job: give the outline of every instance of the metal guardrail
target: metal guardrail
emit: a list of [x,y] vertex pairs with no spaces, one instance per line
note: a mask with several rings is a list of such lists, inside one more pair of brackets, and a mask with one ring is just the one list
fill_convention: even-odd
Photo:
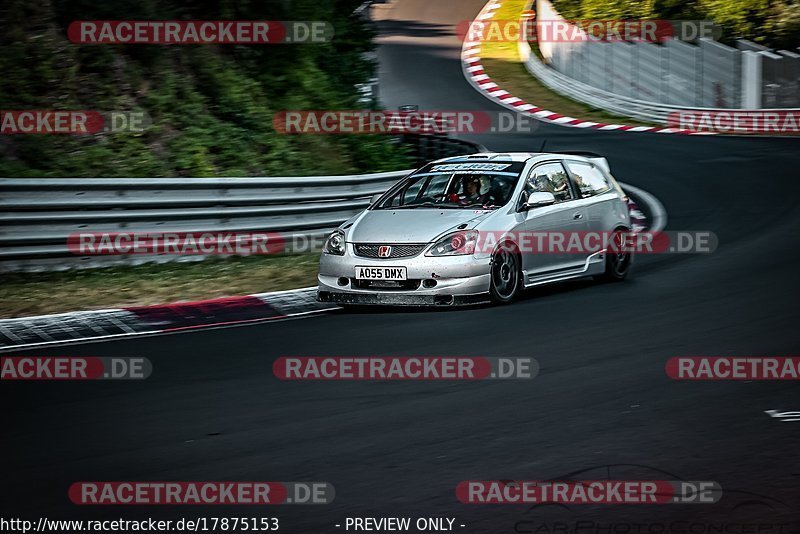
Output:
[[[69,250],[68,237],[78,233],[197,233],[268,232],[281,234],[285,241],[285,250],[289,253],[319,248],[324,237],[340,224],[365,208],[373,195],[383,192],[412,170],[349,176],[220,178],[36,178],[29,179],[0,178],[0,272],[61,270],[78,267],[98,267],[172,261],[196,261],[206,257],[169,254],[149,255],[144,254],[79,256]],[[400,135],[397,141],[407,146],[413,165],[444,157],[487,151],[484,147],[471,142],[442,135]]]
[[[283,236],[287,253],[307,251],[312,243],[319,245],[332,230],[367,207],[372,196],[385,191],[413,170],[398,171],[350,176],[281,178],[155,179],[68,179],[58,178],[36,179],[0,179],[0,272],[65,270],[71,268],[90,268],[172,261],[197,261],[207,256],[155,255],[103,255],[81,256],[73,253],[68,246],[69,235],[79,233],[179,233],[276,232]],[[649,205],[659,203],[647,200],[647,193],[622,183],[624,189]],[[661,215],[655,214],[653,224],[660,230]]]
[[198,260],[203,256],[148,255],[76,256],[67,247],[68,236],[78,232],[280,232],[286,236],[287,251],[292,252],[292,245],[323,237],[344,221],[364,209],[373,195],[385,191],[411,170],[362,175],[284,178],[190,178],[124,179],[94,178],[0,179],[0,271],[37,271],[183,260]]

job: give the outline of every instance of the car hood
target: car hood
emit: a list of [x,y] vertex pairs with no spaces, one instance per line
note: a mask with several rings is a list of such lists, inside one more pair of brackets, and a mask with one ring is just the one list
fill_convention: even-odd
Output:
[[492,211],[465,209],[436,209],[418,208],[393,210],[389,209],[373,210],[366,211],[359,216],[348,230],[346,241],[357,243],[427,243],[462,224],[468,224],[466,228],[470,228],[489,215]]

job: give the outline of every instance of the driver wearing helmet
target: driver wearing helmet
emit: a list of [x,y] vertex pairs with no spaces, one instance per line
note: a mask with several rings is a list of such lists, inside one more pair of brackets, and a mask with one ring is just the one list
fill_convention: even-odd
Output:
[[476,202],[480,202],[481,198],[481,181],[479,177],[475,175],[465,177],[463,180],[464,188],[464,193],[459,196],[459,201],[466,204]]

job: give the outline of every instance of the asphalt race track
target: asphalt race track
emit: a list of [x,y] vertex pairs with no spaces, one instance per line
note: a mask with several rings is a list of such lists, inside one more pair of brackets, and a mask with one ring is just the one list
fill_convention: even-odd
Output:
[[[769,417],[765,410],[800,411],[800,393],[796,382],[673,382],[664,373],[669,357],[695,355],[779,356],[798,355],[798,266],[800,262],[800,139],[743,138],[586,131],[543,124],[531,135],[484,135],[478,141],[497,151],[536,151],[546,138],[548,151],[589,149],[607,155],[618,179],[651,192],[667,207],[670,230],[711,230],[720,238],[713,255],[638,257],[633,277],[621,285],[578,281],[532,291],[511,306],[429,311],[378,310],[368,313],[335,312],[309,318],[257,325],[21,351],[15,355],[144,356],[153,362],[153,375],[143,382],[4,382],[2,440],[5,461],[1,515],[38,517],[45,510],[50,519],[276,515],[285,532],[336,532],[347,516],[455,517],[461,532],[531,532],[541,522],[586,520],[600,523],[685,521],[774,523],[800,519],[800,424]],[[387,107],[417,103],[421,109],[499,110],[463,79],[453,24],[473,18],[483,0],[400,0],[381,9],[380,88]],[[455,486],[462,480],[551,479],[582,471],[586,478],[715,480],[723,486],[723,500],[711,505],[541,507],[463,505],[455,499]],[[336,486],[336,501],[328,506],[206,509],[186,507],[77,507],[66,498],[70,483],[93,480],[321,480]],[[454,356],[534,356],[542,367],[534,381],[432,382],[281,382],[271,374],[274,359],[287,356],[449,355]]]

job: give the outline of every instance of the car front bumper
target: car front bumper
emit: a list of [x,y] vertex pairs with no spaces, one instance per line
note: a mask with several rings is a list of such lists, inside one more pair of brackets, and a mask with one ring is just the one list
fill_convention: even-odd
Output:
[[[470,255],[439,257],[429,257],[422,254],[409,258],[387,259],[374,259],[355,256],[352,244],[348,243],[344,257],[322,253],[318,278],[318,300],[344,304],[432,306],[473,304],[489,301],[488,294],[490,275],[489,257],[481,257]],[[417,288],[371,288],[357,287],[355,272],[357,266],[375,267],[406,267],[408,281],[420,281]],[[435,287],[425,287],[426,280],[429,285],[435,282]]]

